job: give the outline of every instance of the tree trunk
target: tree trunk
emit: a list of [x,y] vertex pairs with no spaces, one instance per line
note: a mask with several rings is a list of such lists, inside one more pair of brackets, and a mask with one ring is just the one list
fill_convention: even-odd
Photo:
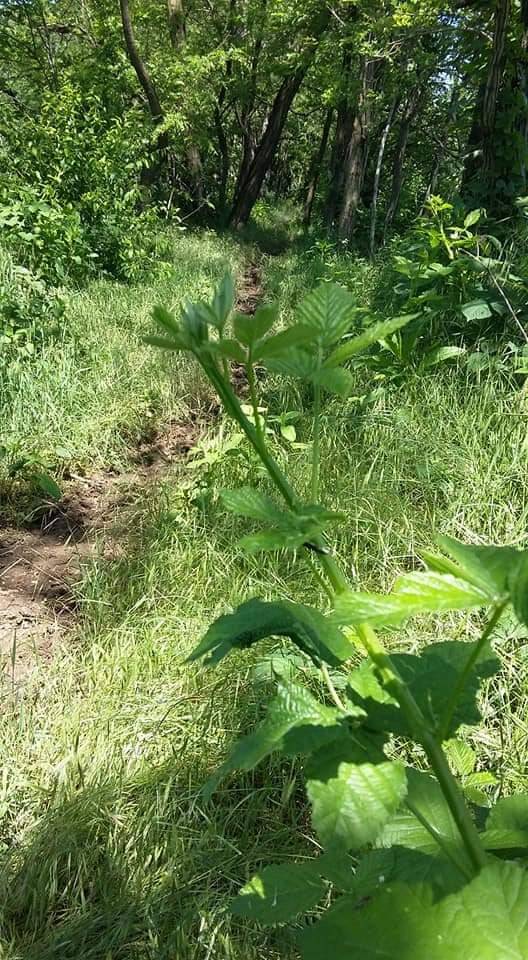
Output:
[[159,124],[163,119],[163,113],[156,89],[138,50],[133,28],[128,0],[120,0],[120,7],[123,32],[128,56],[147,99],[152,119],[155,124]]
[[334,112],[331,106],[327,112],[317,153],[313,157],[310,169],[304,207],[303,220],[304,226],[308,226],[311,221],[312,210],[320,174],[327,147]]
[[183,44],[186,38],[186,34],[185,15],[183,5],[183,0],[167,0],[168,10],[169,31],[172,48],[176,49]]
[[468,147],[461,188],[462,195],[470,193],[474,181],[482,177],[486,182],[492,180],[495,163],[495,126],[499,93],[504,67],[504,54],[510,11],[510,0],[498,0],[495,13],[493,41],[486,80],[480,85],[474,111],[472,124],[468,139]]
[[226,205],[227,185],[229,174],[230,163],[229,154],[229,148],[223,124],[221,110],[221,100],[215,107],[215,122],[220,158],[220,175],[218,193],[218,205],[221,215],[225,210]]
[[358,103],[353,120],[351,134],[347,149],[345,163],[345,175],[342,201],[338,224],[339,235],[343,239],[350,240],[353,232],[356,213],[360,202],[368,147],[368,130],[370,119],[370,109],[368,96],[373,84],[376,61],[364,59],[362,73],[362,85]]
[[[284,128],[291,105],[303,81],[315,54],[316,43],[312,43],[302,58],[301,62],[294,72],[284,79],[274,100],[265,129],[245,178],[241,183],[230,216],[230,225],[238,229],[247,223],[254,205],[259,196],[264,180],[272,162]],[[317,41],[326,29],[330,19],[330,11],[325,8],[312,25],[311,36]]]
[[370,258],[373,259],[375,250],[375,241],[377,210],[377,206],[383,161],[388,137],[390,132],[399,103],[399,98],[395,97],[381,135],[376,164],[372,194],[369,250]]
[[254,110],[257,88],[258,69],[263,43],[263,37],[267,4],[267,0],[261,0],[259,28],[255,41],[251,63],[250,76],[245,99],[241,111],[237,116],[242,134],[242,154],[234,191],[233,207],[237,204],[241,187],[248,175],[255,153],[257,145],[256,137],[252,125],[252,115]]
[[349,93],[348,89],[350,81],[351,57],[349,50],[345,50],[343,57],[341,74],[342,78],[341,92],[337,106],[336,126],[330,161],[330,175],[327,202],[326,222],[330,229],[335,223],[338,216],[339,206],[343,191],[346,150],[351,137],[353,121],[353,112],[349,103]]
[[384,225],[384,238],[393,220],[395,215],[398,210],[403,182],[404,164],[409,136],[412,124],[420,108],[425,92],[425,85],[417,84],[411,92],[407,100],[400,123],[399,131],[392,168],[392,177],[391,194]]

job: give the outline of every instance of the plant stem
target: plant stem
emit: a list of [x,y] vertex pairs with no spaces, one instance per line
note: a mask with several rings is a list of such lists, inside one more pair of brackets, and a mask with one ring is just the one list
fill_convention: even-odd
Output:
[[493,608],[490,618],[480,638],[472,647],[471,652],[465,665],[458,678],[445,711],[444,715],[439,727],[439,736],[440,742],[448,739],[450,726],[460,697],[470,673],[478,659],[487,641],[491,635],[507,604],[507,600]]
[[[396,698],[409,723],[412,734],[424,749],[444,795],[474,869],[478,871],[488,862],[474,823],[440,745],[435,738],[408,687],[402,680],[378,637],[368,623],[357,626],[357,633],[366,651],[378,669],[385,686]],[[227,412],[239,425],[260,457],[271,478],[289,506],[294,508],[298,500],[295,492],[276,461],[268,450],[265,440],[245,416],[229,382],[225,380],[215,364],[200,358],[203,367],[222,401]],[[347,579],[335,560],[324,553],[317,553],[316,556],[335,592],[340,593],[350,589]]]
[[319,498],[320,476],[320,423],[321,401],[321,389],[319,384],[314,384],[313,426],[312,453],[311,490],[311,498],[313,503],[317,503]]
[[256,386],[254,369],[251,356],[245,366],[250,391],[250,395],[256,431],[258,437],[261,444],[265,444],[265,438],[260,418]]
[[332,680],[326,663],[322,662],[320,668],[323,677],[325,681],[331,697],[335,705],[346,714],[346,708],[344,704],[336,690]]
[[407,798],[405,804],[409,810],[422,825],[431,836],[446,856],[464,876],[468,880],[472,879],[471,871],[458,858],[453,850],[436,828],[427,819],[415,805]]
[[367,623],[357,626],[357,632],[368,654],[377,667],[387,690],[396,698],[409,723],[412,735],[422,745],[438,781],[456,824],[473,867],[478,871],[487,864],[487,858],[478,833],[457,783],[450,769],[446,758],[440,745],[428,727],[427,723],[419,707],[406,684],[402,681],[390,658],[372,628]]

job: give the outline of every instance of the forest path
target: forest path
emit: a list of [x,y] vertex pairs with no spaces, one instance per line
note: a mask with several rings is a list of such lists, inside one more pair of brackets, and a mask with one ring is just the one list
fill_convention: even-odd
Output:
[[[202,416],[172,421],[144,435],[129,454],[129,461],[124,470],[103,469],[86,475],[72,474],[59,501],[46,503],[37,524],[21,528],[12,526],[0,530],[0,667],[6,680],[15,688],[26,679],[36,665],[49,663],[61,640],[75,627],[78,604],[78,584],[82,579],[83,563],[98,555],[113,560],[122,550],[119,523],[124,511],[142,500],[148,489],[161,480],[171,467],[185,459],[207,429],[217,410],[212,408]],[[236,310],[252,316],[262,296],[262,269],[254,257],[250,257],[237,283]],[[245,372],[233,364],[232,373],[234,383],[240,393],[245,391]]]

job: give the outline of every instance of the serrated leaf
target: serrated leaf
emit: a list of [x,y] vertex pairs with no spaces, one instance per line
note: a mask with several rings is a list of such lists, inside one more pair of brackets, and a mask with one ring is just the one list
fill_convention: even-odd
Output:
[[[458,681],[477,650],[477,642],[448,641],[427,646],[420,655],[397,653],[391,655],[392,662],[399,675],[407,685],[432,729],[443,739],[454,734],[461,725],[475,725],[481,720],[477,699],[481,683],[497,671],[500,665],[489,646],[484,647],[476,658],[455,701],[451,700],[458,687]],[[368,664],[348,677],[350,700],[365,711],[371,728],[382,731],[390,731],[398,735],[414,737],[416,731],[410,728],[405,715],[394,700],[380,687],[376,688],[375,666]],[[367,683],[369,670],[372,675],[371,681]]]
[[304,863],[273,865],[265,868],[243,887],[231,905],[231,912],[235,915],[255,920],[265,925],[274,925],[291,919],[313,908],[324,895],[326,887],[315,867],[315,860]]
[[460,309],[465,318],[470,321],[485,319],[487,319],[492,316],[492,312],[487,302],[481,299],[476,299],[461,306]]
[[345,661],[353,654],[354,646],[328,618],[314,608],[288,601],[268,602],[254,599],[241,604],[234,613],[221,616],[209,628],[201,642],[188,659],[188,663],[205,656],[208,665],[215,664],[234,648],[244,649],[265,638],[273,636],[288,636],[301,650],[317,663],[323,660],[334,667]]
[[508,577],[508,584],[511,600],[516,616],[521,623],[528,626],[528,551],[517,554],[516,563],[513,564]]
[[370,851],[363,856],[356,871],[354,889],[357,896],[361,900],[381,892],[385,886],[396,883],[403,883],[411,885],[426,884],[431,887],[435,899],[460,889],[465,881],[463,874],[448,860],[440,854],[434,855],[396,845],[390,848],[377,848]]
[[383,760],[372,764],[362,744],[359,749],[352,741],[348,746],[337,740],[334,744],[311,757],[306,771],[307,781],[307,793],[311,803],[313,824],[324,847],[350,850],[358,849],[375,840],[383,826],[399,807],[407,791],[405,767],[399,762]]
[[359,591],[348,591],[337,596],[333,618],[338,623],[345,625],[355,625],[365,622],[377,627],[399,625],[412,616],[429,613],[440,613],[453,610],[482,606],[489,603],[489,597],[484,591],[464,580],[458,579],[449,574],[444,574],[433,571],[411,573],[398,578],[391,594],[372,594]]
[[279,523],[287,521],[289,515],[284,511],[269,497],[252,487],[246,486],[235,490],[229,490],[225,489],[220,492],[220,496],[227,509],[231,512],[251,519],[260,520],[268,523],[272,520]]
[[348,339],[334,350],[324,363],[324,367],[333,367],[340,366],[344,361],[368,348],[374,343],[387,337],[421,315],[417,313],[404,315],[375,323],[357,336]]
[[39,473],[35,473],[32,478],[37,487],[43,492],[54,499],[59,500],[62,495],[62,490],[55,480],[46,472],[41,472]]
[[349,395],[352,389],[354,381],[351,372],[341,367],[328,368],[322,367],[312,378],[314,382],[318,384],[325,390],[329,392],[345,398]]
[[282,529],[276,528],[244,536],[239,541],[240,547],[248,553],[253,555],[262,552],[273,552],[285,549],[288,550],[293,550],[301,548],[307,540],[307,535],[302,531],[291,529]]
[[297,317],[299,322],[312,328],[316,332],[321,344],[328,347],[340,339],[350,328],[356,312],[355,300],[350,292],[341,286],[334,283],[324,282],[310,293],[301,303],[297,309]]
[[271,328],[278,319],[278,305],[274,304],[259,306],[253,315],[239,314],[235,315],[233,323],[235,335],[239,341],[247,346],[250,346],[263,337]]
[[301,345],[313,342],[314,338],[314,333],[312,329],[306,325],[296,324],[270,337],[255,344],[253,355],[254,359],[266,362],[273,359],[287,357],[292,349]]
[[443,362],[450,360],[465,354],[465,348],[452,345],[445,345],[447,346],[438,347],[428,351],[422,360],[420,366],[423,369],[428,369],[438,365]]
[[345,733],[342,714],[334,708],[319,703],[306,688],[292,682],[278,684],[277,695],[268,708],[266,719],[254,730],[235,744],[228,758],[208,781],[203,789],[204,797],[209,798],[223,779],[234,770],[251,770],[272,752],[277,751],[292,755],[313,750]]
[[233,276],[227,271],[222,280],[218,286],[213,297],[212,306],[217,328],[222,330],[228,317],[232,310],[234,305],[234,298],[235,294]]
[[334,960],[451,960],[525,960],[528,955],[528,875],[514,864],[494,863],[486,867],[468,884],[436,904],[432,904],[431,891],[427,886],[411,887],[395,885],[374,899],[361,910],[355,910],[353,897],[343,897],[313,926],[306,928],[300,937],[302,957],[306,960],[318,960],[329,955]]
[[208,349],[213,353],[240,363],[245,364],[247,357],[245,352],[236,339],[226,338],[222,338],[221,340],[211,341],[208,344]]
[[452,557],[456,564],[456,575],[466,580],[487,593],[490,600],[498,601],[505,597],[508,591],[508,582],[519,561],[521,554],[516,548],[509,546],[487,546],[466,544],[445,535],[438,535],[435,539],[439,546]]
[[443,747],[451,766],[457,776],[465,777],[473,773],[476,763],[476,755],[467,742],[454,738],[445,742]]
[[180,326],[173,313],[169,311],[161,305],[155,305],[152,311],[152,316],[155,322],[166,330],[167,333],[172,337],[180,338],[181,330]]
[[179,351],[187,349],[189,348],[183,338],[179,337],[175,337],[171,339],[155,335],[145,335],[142,339],[144,343],[162,349],[172,351]]
[[486,821],[485,830],[481,837],[484,847],[497,853],[502,852],[508,853],[512,856],[517,855],[525,855],[528,850],[528,794],[520,794],[509,797],[499,799],[491,809]]

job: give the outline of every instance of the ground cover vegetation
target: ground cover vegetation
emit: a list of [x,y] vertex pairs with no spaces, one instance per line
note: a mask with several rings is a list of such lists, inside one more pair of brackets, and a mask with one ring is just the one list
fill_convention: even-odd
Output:
[[89,960],[289,960],[334,954],[338,958],[528,958],[526,857],[528,848],[526,378],[528,374],[526,211],[528,6],[524,0],[400,0],[388,3],[209,0],[6,0],[0,7],[0,688],[0,953],[8,960],[85,957]]

